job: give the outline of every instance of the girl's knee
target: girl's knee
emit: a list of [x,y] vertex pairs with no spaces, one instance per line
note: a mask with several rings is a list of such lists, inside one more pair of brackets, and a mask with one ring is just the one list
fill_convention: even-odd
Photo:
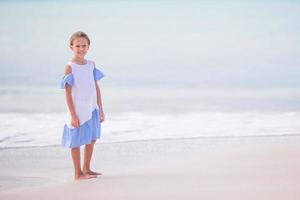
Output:
[[92,140],[92,144],[95,144],[96,142],[96,140]]

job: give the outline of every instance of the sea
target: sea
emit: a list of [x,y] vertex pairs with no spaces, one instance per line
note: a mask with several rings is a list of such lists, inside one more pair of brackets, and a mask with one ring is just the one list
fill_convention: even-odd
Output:
[[265,137],[286,137],[300,134],[300,2],[295,0],[246,0],[242,1],[228,0],[189,0],[185,1],[175,0],[114,0],[88,1],[52,0],[0,0],[0,7],[0,72],[0,149],[31,147],[60,146],[66,108],[64,90],[59,88],[65,65],[72,57],[68,44],[70,35],[77,31],[85,31],[92,41],[87,58],[94,61],[106,76],[99,82],[106,119],[102,124],[102,129],[100,143],[187,139]]

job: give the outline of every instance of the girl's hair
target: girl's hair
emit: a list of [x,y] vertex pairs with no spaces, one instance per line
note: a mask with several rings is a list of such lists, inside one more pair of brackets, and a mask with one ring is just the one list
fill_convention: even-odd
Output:
[[88,43],[89,47],[90,45],[90,40],[87,34],[83,32],[79,31],[78,31],[74,33],[73,33],[71,37],[70,38],[70,46],[74,45],[73,44],[73,41],[76,39],[81,37],[86,39]]

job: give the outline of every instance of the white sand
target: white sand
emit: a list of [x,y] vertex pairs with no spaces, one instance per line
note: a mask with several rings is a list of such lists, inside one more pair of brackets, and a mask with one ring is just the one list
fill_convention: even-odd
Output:
[[[19,188],[0,191],[0,200],[20,199],[37,200],[48,199],[103,199],[107,200],[116,199],[144,200],[149,199],[201,199],[210,200],[214,199],[243,200],[283,200],[300,200],[300,148],[299,137],[279,138],[251,139],[244,139],[240,140],[230,139],[203,141],[167,141],[140,142],[129,144],[115,144],[112,148],[112,144],[98,145],[96,149],[97,153],[94,158],[96,167],[101,166],[105,175],[98,178],[85,181],[72,181],[70,169],[65,166],[62,169],[69,173],[69,176],[47,186]],[[48,164],[52,167],[55,159],[51,158]],[[63,162],[63,156],[58,156],[58,160]],[[100,149],[104,151],[99,153]]]

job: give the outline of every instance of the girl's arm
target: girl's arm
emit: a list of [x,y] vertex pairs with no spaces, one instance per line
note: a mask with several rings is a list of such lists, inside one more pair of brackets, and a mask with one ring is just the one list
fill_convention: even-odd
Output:
[[[66,84],[65,88],[66,96],[66,101],[71,117],[71,125],[76,128],[80,127],[79,126],[79,120],[77,116],[75,111],[73,102],[72,97],[72,89],[70,85]],[[72,72],[71,66],[67,65],[65,68],[65,72],[64,74],[66,75]]]
[[102,100],[101,95],[100,88],[97,81],[95,81],[96,90],[97,96],[97,103],[99,108],[100,122],[103,122],[105,119],[105,117],[103,109]]

